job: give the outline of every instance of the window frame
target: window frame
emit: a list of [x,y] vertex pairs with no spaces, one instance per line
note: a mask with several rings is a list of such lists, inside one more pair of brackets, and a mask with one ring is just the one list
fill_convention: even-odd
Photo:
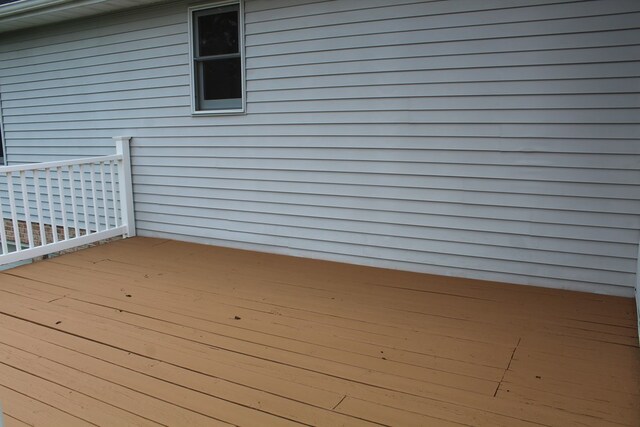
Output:
[[[246,82],[245,59],[245,42],[244,19],[244,0],[229,0],[227,1],[220,1],[194,6],[188,8],[189,63],[190,77],[191,114],[194,116],[209,115],[224,115],[245,114],[246,110]],[[232,5],[237,5],[239,17],[239,33],[238,38],[241,69],[241,104],[240,108],[205,109],[198,109],[197,92],[201,90],[200,86],[197,81],[199,75],[196,71],[195,48],[195,31],[194,14],[204,10],[217,8]]]

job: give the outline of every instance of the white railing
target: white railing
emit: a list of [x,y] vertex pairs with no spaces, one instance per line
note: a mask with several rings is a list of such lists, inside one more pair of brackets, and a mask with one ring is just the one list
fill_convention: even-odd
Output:
[[0,167],[0,266],[61,251],[118,236],[134,236],[135,232],[129,147],[130,137],[115,137],[116,155],[52,162]]

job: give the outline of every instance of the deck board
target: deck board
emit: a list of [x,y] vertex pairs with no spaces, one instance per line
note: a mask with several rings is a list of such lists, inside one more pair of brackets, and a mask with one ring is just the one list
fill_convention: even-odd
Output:
[[632,299],[418,274],[221,248],[159,239],[135,238],[103,245],[0,273],[0,397],[9,425],[35,424],[74,425],[469,425],[505,426],[562,425],[638,425],[640,421],[640,356]]

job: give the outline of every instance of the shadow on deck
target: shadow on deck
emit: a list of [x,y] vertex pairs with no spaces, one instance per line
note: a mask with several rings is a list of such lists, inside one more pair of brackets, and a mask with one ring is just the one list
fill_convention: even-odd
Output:
[[133,238],[0,272],[0,397],[7,426],[42,425],[229,425],[266,426],[289,425],[482,425],[486,426],[577,425],[638,425],[640,421],[640,360],[633,299],[629,299],[393,271],[147,238]]

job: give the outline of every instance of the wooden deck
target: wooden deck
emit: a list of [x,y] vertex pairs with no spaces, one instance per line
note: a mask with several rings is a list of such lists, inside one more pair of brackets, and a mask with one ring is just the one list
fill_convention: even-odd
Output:
[[629,299],[424,275],[249,252],[156,239],[135,238],[112,243],[0,273],[0,396],[7,426],[144,425],[232,425],[255,426],[305,425],[478,426],[636,426],[640,425],[640,359],[633,301]]

